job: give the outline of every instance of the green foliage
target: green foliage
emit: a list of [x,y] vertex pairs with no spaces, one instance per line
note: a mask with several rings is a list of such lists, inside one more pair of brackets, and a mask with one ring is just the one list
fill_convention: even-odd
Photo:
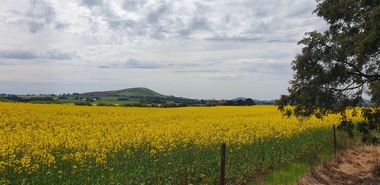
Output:
[[354,130],[355,126],[354,123],[350,120],[342,120],[340,124],[339,126],[338,124],[338,129],[342,130],[347,132],[348,136],[352,138],[353,136],[354,138]]
[[367,108],[362,110],[362,115],[365,119],[367,121],[361,122],[358,125],[358,129],[363,135],[362,141],[365,143],[371,143],[380,144],[378,136],[380,129],[380,109],[376,108]]
[[[376,109],[380,104],[380,51],[380,0],[346,0],[342,1],[332,0],[317,0],[318,4],[314,13],[323,18],[329,25],[329,29],[322,33],[315,31],[307,33],[307,37],[298,42],[306,47],[302,48],[302,53],[296,56],[292,63],[292,68],[296,73],[293,80],[290,80],[289,95],[283,95],[276,103],[281,111],[288,116],[292,115],[301,116],[309,116],[314,115],[319,118],[331,113],[340,113],[342,116],[342,128],[348,130],[353,129],[346,117],[346,110],[359,106],[366,105],[363,99],[363,94],[367,93]],[[373,112],[367,112],[368,108],[364,107],[365,114],[361,115],[366,119],[366,123],[361,123],[358,128],[364,134],[374,130],[379,127],[378,121],[373,121],[380,119],[380,114]],[[285,108],[291,104],[295,109]]]
[[88,102],[75,102],[74,105],[79,106],[93,106],[92,103]]
[[10,101],[4,98],[0,98],[0,102],[7,102]]
[[116,105],[109,103],[99,103],[95,105],[98,106],[107,106],[112,107]]
[[[319,147],[312,146],[308,146],[300,147],[302,151],[300,156],[297,160],[279,167],[264,174],[256,180],[248,185],[274,185],[272,184],[281,185],[296,184],[299,179],[303,177],[307,173],[309,173],[311,168],[331,160],[334,155],[334,147],[332,141],[328,142],[328,138],[327,135],[331,135],[327,132],[323,132],[319,131],[311,134],[317,137],[321,137],[322,140],[327,139],[325,144],[321,150]],[[351,147],[356,144],[358,138],[348,138],[345,132],[337,130],[336,134],[337,140],[337,151],[345,150]],[[300,139],[304,138],[302,135]],[[306,134],[302,133],[301,135]],[[297,142],[297,140],[294,141]]]

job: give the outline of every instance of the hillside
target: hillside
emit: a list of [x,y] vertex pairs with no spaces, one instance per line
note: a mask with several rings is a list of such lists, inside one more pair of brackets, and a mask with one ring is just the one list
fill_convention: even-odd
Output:
[[147,97],[159,97],[164,98],[168,96],[164,95],[163,95],[147,88],[141,87],[137,88],[130,88],[118,90],[110,91],[105,91],[89,92],[83,93],[80,95],[89,96],[96,96],[100,97],[107,96],[124,96],[128,97],[133,96],[137,96],[142,97],[140,96]]
[[[181,97],[177,97],[172,95],[169,96],[161,94],[150,89],[143,87],[137,87],[135,88],[128,88],[119,90],[103,91],[97,91],[81,93],[64,94],[54,95],[56,94],[24,95],[0,94],[0,98],[2,98],[7,101],[28,102],[54,102],[58,101],[61,103],[73,103],[85,100],[90,101],[95,101],[98,103],[119,104],[124,103],[137,103],[152,104],[150,103],[161,104],[172,103],[186,105],[203,105],[209,103],[209,105],[241,106],[243,105],[238,105],[236,101],[241,99],[245,100],[247,98],[240,97],[226,101],[227,100],[210,100],[210,101],[203,99],[194,99]],[[274,100],[260,100],[254,99],[255,104],[273,104]]]

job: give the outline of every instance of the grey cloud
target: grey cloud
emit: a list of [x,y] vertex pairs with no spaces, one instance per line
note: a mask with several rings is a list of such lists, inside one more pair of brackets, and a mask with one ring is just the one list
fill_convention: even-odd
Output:
[[167,64],[161,63],[154,61],[148,61],[142,60],[135,58],[131,58],[124,61],[119,61],[111,62],[107,63],[110,65],[99,65],[96,67],[101,68],[131,68],[148,69],[153,69],[164,68],[168,66]]
[[240,80],[244,77],[242,75],[228,74],[222,74],[218,75],[202,75],[199,77],[209,79],[211,80],[224,81],[233,81]]
[[53,29],[61,31],[67,28],[67,26],[68,28],[70,24],[58,23],[56,23],[55,26],[55,28]]
[[30,1],[30,8],[27,12],[26,15],[29,17],[41,19],[47,24],[53,23],[56,17],[56,12],[52,5],[42,0],[32,0],[34,1]]
[[135,11],[141,8],[146,2],[146,0],[124,0],[122,4],[122,7],[127,10],[129,10],[127,11],[131,10]]
[[258,73],[256,72],[275,74],[282,74],[291,71],[290,66],[288,63],[279,63],[265,62],[267,63],[261,62],[263,63],[253,63],[253,65],[241,68],[240,70],[241,72]]
[[237,37],[227,36],[229,35],[222,36],[216,35],[216,36],[208,38],[205,40],[216,41],[231,41],[248,42],[265,42],[266,40],[264,38],[260,37]]
[[244,72],[255,73],[260,71],[261,70],[257,67],[243,67],[245,68],[241,68],[240,71]]
[[103,69],[112,68],[110,66],[102,65],[96,67],[101,68],[105,68]]
[[160,6],[159,7],[157,10],[153,11],[152,12],[148,14],[147,19],[147,21],[151,24],[156,24],[162,15],[163,14],[165,13],[168,7],[167,8],[166,4],[164,4]]
[[[210,27],[210,23],[207,18],[199,17],[195,17],[190,24],[186,26],[187,27],[183,29],[179,29],[177,33],[179,33],[182,37],[187,38],[192,34],[199,30],[202,30],[207,32],[212,33],[214,34],[212,29]],[[214,38],[207,38],[212,40]]]
[[201,29],[206,30],[210,29],[209,24],[210,24],[207,18],[202,17],[200,18],[194,18],[194,19],[191,25],[191,29],[196,29],[194,30]]
[[45,53],[39,54],[33,52],[27,51],[23,51],[19,50],[21,51],[0,51],[0,58],[16,59],[25,60],[39,59],[37,58],[44,59],[59,60],[63,60],[72,59],[75,55],[54,50],[49,51]]
[[266,42],[271,43],[296,43],[299,41],[295,40],[297,39],[285,37],[284,38],[280,38],[272,39],[267,40]]
[[0,51],[0,56],[1,58],[16,59],[20,59],[25,60],[39,58],[36,55],[30,52],[22,51]]
[[222,71],[218,69],[192,69],[190,70],[175,70],[172,72],[181,73],[219,73]]
[[296,18],[303,17],[307,16],[307,17],[311,15],[313,10],[317,7],[311,3],[310,3],[306,0],[302,1],[299,1],[292,6],[290,10],[286,11],[286,17],[290,19],[292,18]]
[[159,68],[159,64],[158,66],[157,63],[148,62],[144,62],[140,60],[134,59],[129,59],[128,61],[122,64],[124,66],[130,68],[147,68],[145,69]]
[[27,23],[29,28],[29,32],[31,33],[35,33],[43,29],[45,24],[44,23],[40,23],[32,21]]
[[42,30],[46,24],[47,25],[48,25],[54,22],[56,18],[56,12],[52,5],[42,0],[31,0],[33,1],[29,1],[30,5],[30,7],[28,11],[27,11],[25,15],[32,20],[26,21],[29,28],[29,32],[31,33],[35,33]]
[[51,50],[53,51],[49,51],[43,56],[40,57],[50,59],[57,60],[64,60],[71,59],[73,58],[73,54],[60,52],[55,50]]
[[179,30],[178,32],[182,37],[187,38],[192,32],[192,30],[190,29],[181,29],[183,30]]
[[91,8],[95,6],[101,5],[102,4],[102,0],[82,0],[82,4]]
[[129,28],[134,26],[135,24],[135,22],[130,20],[122,20],[111,19],[107,20],[109,27],[113,29],[122,29],[126,27]]

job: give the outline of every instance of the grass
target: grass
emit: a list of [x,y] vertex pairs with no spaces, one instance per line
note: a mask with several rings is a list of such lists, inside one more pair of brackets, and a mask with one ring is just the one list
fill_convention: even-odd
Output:
[[309,164],[306,162],[297,162],[295,163],[286,165],[279,169],[272,172],[267,175],[261,180],[257,182],[252,183],[252,185],[257,184],[293,184],[306,173],[309,171]]
[[[332,142],[322,150],[310,150],[310,152],[306,152],[300,159],[290,164],[284,165],[272,170],[268,171],[262,175],[255,179],[248,185],[270,185],[274,184],[279,185],[292,185],[297,183],[297,180],[301,179],[306,173],[309,173],[311,168],[326,162],[334,158],[334,147]],[[342,131],[337,131],[337,150],[343,150],[347,149],[357,143],[360,138],[357,134],[352,138],[347,137],[346,133]]]

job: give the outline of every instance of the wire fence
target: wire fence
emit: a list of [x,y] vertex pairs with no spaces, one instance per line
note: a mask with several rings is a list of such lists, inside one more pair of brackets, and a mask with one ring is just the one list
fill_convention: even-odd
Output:
[[[316,152],[322,150],[328,150],[332,149],[336,151],[337,137],[334,126],[333,132],[329,129],[318,129],[311,131],[306,131],[298,134],[292,137],[284,138],[278,138],[274,137],[262,139],[256,141],[248,144],[228,143],[223,143],[211,146],[202,146],[192,145],[185,147],[179,147],[169,152],[165,151],[156,153],[153,155],[148,152],[138,152],[133,156],[127,156],[123,151],[119,151],[120,155],[109,153],[107,163],[101,165],[97,165],[93,158],[88,159],[87,164],[77,165],[73,162],[64,161],[58,166],[46,167],[47,169],[41,172],[28,174],[24,172],[20,173],[6,161],[5,164],[0,165],[0,185],[17,184],[133,184],[236,184],[245,180],[244,179],[257,173],[261,173],[295,161],[305,156],[309,156],[312,161]],[[56,159],[61,157],[57,154]]]

